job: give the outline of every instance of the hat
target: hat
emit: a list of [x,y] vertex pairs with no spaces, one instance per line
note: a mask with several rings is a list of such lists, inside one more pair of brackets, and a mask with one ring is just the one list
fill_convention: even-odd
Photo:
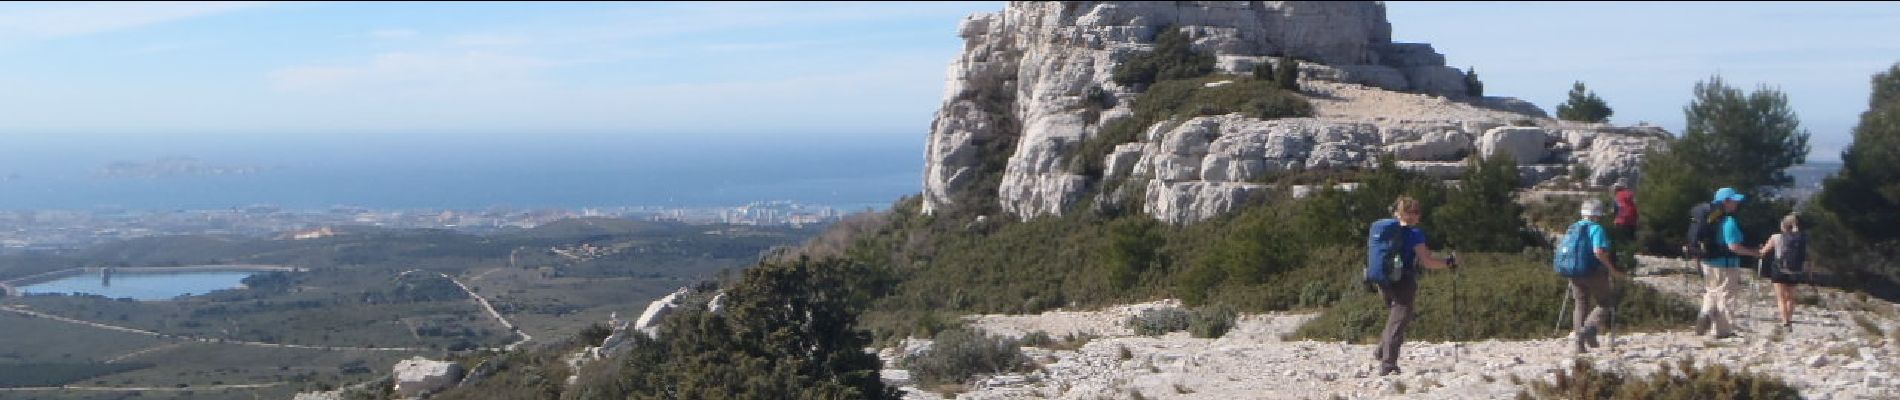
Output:
[[1602,215],[1602,206],[1600,201],[1593,199],[1583,202],[1580,212],[1583,217],[1593,217]]
[[1733,200],[1738,202],[1743,201],[1745,196],[1739,193],[1734,189],[1725,187],[1716,191],[1714,198],[1711,202],[1718,203],[1728,200]]

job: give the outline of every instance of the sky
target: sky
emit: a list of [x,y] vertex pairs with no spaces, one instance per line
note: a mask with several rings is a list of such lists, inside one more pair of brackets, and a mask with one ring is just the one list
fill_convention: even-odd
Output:
[[[0,146],[10,138],[197,137],[350,137],[497,135],[600,135],[685,137],[714,142],[769,135],[813,138],[813,143],[871,140],[904,143],[920,153],[932,116],[940,104],[947,65],[963,47],[954,30],[966,14],[1003,9],[1004,2],[772,3],[330,3],[7,3],[0,4]],[[1439,3],[1391,2],[1387,6],[1396,41],[1432,43],[1453,67],[1475,67],[1489,95],[1519,97],[1552,111],[1575,81],[1583,81],[1615,109],[1614,124],[1649,122],[1679,133],[1694,83],[1716,75],[1747,91],[1766,84],[1785,92],[1804,126],[1814,135],[1812,161],[1835,161],[1867,99],[1869,77],[1900,60],[1900,3]]]

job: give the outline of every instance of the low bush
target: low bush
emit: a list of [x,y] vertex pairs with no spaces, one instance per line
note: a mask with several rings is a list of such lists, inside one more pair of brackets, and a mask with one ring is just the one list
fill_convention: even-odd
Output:
[[971,329],[953,329],[941,332],[936,335],[930,349],[903,361],[919,382],[929,385],[951,385],[964,383],[975,376],[1008,372],[1028,371],[1032,366],[1027,357],[1020,352],[1021,342],[1012,339],[987,335],[980,331]]
[[1193,338],[1218,338],[1223,336],[1236,325],[1237,311],[1232,307],[1222,304],[1197,308],[1190,314],[1188,329]]
[[1171,332],[1185,330],[1190,327],[1192,316],[1190,312],[1180,308],[1169,307],[1145,310],[1127,320],[1126,325],[1137,334],[1141,335],[1152,336],[1162,335]]
[[1672,369],[1666,361],[1655,373],[1641,377],[1630,377],[1598,369],[1589,361],[1579,360],[1570,370],[1557,372],[1555,382],[1531,381],[1529,389],[1520,393],[1519,398],[1551,399],[1630,399],[1657,400],[1688,399],[1800,399],[1800,393],[1785,382],[1771,376],[1742,372],[1737,373],[1720,364],[1697,367],[1693,361],[1679,359]]

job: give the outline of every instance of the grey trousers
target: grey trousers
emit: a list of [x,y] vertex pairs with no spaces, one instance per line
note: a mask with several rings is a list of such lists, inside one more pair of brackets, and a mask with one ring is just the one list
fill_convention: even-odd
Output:
[[1410,277],[1394,283],[1379,286],[1379,290],[1390,312],[1380,342],[1375,352],[1375,357],[1385,365],[1395,366],[1399,356],[1399,349],[1403,342],[1410,322],[1416,317],[1415,300],[1418,288],[1416,278]]
[[1579,334],[1577,340],[1581,340],[1587,327],[1591,333],[1600,332],[1607,327],[1604,321],[1613,310],[1616,303],[1612,289],[1610,276],[1606,268],[1598,268],[1588,275],[1576,278],[1569,278],[1570,291],[1574,297],[1575,305],[1573,316],[1573,327]]

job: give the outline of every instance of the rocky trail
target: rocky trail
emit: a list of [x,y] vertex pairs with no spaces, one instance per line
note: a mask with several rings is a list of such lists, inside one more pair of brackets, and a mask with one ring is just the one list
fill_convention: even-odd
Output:
[[[1196,339],[1181,331],[1157,337],[1135,335],[1120,323],[1147,308],[1179,306],[1177,301],[1167,300],[1085,312],[1054,312],[1030,316],[970,316],[970,325],[995,335],[1018,337],[1040,329],[1059,339],[1070,332],[1100,335],[1074,352],[1025,347],[1024,352],[1042,366],[1035,372],[986,377],[956,399],[1060,398],[1065,399],[1240,399],[1413,398],[1444,399],[1513,398],[1532,380],[1550,380],[1574,361],[1562,337],[1533,340],[1491,340],[1455,343],[1410,341],[1403,348],[1402,376],[1374,376],[1371,345],[1281,339],[1315,314],[1285,312],[1240,316],[1235,329],[1219,339]],[[1718,340],[1683,331],[1617,334],[1612,343],[1581,356],[1608,370],[1644,376],[1677,359],[1692,358],[1699,365],[1714,363],[1780,377],[1810,399],[1890,399],[1900,397],[1900,364],[1894,361],[1900,347],[1889,335],[1900,327],[1900,309],[1894,304],[1829,289],[1808,289],[1820,305],[1798,307],[1793,333],[1773,333],[1772,295],[1764,288],[1760,297],[1745,297],[1740,337]],[[1700,276],[1668,274],[1638,277],[1639,281],[1697,303],[1702,289]],[[1646,272],[1669,273],[1680,265],[1674,260],[1645,259]],[[881,351],[888,364],[901,353],[919,350],[928,342],[911,340],[901,348]],[[944,396],[907,387],[909,399],[936,399]],[[906,380],[907,371],[886,370],[887,379]]]

